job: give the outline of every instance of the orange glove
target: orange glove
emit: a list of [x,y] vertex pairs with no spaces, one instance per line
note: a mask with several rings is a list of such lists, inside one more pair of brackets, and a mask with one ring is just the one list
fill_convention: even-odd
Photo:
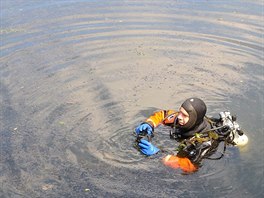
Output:
[[197,169],[188,158],[180,158],[176,156],[171,155],[167,155],[164,159],[163,157],[163,162],[165,165],[175,169],[178,168],[182,169],[185,172],[193,172],[197,170]]

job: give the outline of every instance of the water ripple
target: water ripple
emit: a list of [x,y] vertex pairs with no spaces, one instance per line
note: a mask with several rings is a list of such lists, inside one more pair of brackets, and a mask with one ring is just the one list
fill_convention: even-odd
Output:
[[[123,192],[128,192],[131,197],[143,196],[178,197],[232,196],[259,197],[261,178],[256,181],[254,177],[261,173],[262,167],[254,158],[261,159],[261,141],[257,136],[263,127],[263,56],[263,3],[259,2],[218,1],[183,2],[167,0],[143,1],[93,1],[76,0],[78,1],[42,2],[1,2],[1,15],[0,78],[2,98],[1,109],[5,110],[0,121],[4,128],[1,133],[5,141],[3,162],[5,166],[3,191],[4,195],[23,196],[29,192],[34,196],[61,197],[84,196],[84,189],[89,189],[91,197],[124,196]],[[247,151],[230,147],[225,158],[218,161],[205,160],[199,171],[191,175],[184,175],[179,171],[164,167],[159,157],[147,158],[134,148],[133,128],[158,108],[177,109],[184,99],[193,95],[203,98],[208,105],[208,113],[214,115],[224,109],[236,111],[240,116],[240,122],[250,133],[252,140]],[[167,147],[168,152],[172,152],[177,143],[169,141],[167,129],[157,129],[158,133],[153,141],[156,145]],[[9,128],[17,129],[16,135],[10,133]],[[11,186],[18,183],[19,190]],[[28,182],[22,182],[24,177]],[[15,182],[16,177],[20,179]]]

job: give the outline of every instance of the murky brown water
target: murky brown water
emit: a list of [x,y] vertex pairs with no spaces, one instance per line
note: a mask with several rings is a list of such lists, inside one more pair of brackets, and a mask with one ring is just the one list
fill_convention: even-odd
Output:
[[[139,1],[119,1],[115,0],[103,1],[82,0],[70,1],[13,1],[1,0],[0,111],[1,156],[0,177],[0,197],[243,197],[262,197],[264,184],[263,137],[263,24],[263,1],[175,1],[171,0]],[[183,175],[180,171],[167,168],[161,162],[161,157],[145,158],[133,148],[133,128],[156,109],[177,109],[185,98],[197,95],[206,101],[209,115],[215,115],[222,110],[229,110],[237,115],[239,123],[250,139],[249,144],[243,148],[229,148],[225,157],[217,161],[206,160],[199,171],[191,175]],[[168,129],[160,127],[155,140],[157,145],[165,145],[172,151],[176,145],[169,140]]]

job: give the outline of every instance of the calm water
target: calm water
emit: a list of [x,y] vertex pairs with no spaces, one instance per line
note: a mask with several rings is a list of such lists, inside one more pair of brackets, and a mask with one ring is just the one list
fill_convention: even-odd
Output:
[[[0,106],[0,157],[0,197],[173,197],[263,197],[264,157],[263,75],[264,71],[263,36],[263,1],[233,1],[223,0],[219,1],[129,0],[119,0],[98,1],[92,0],[28,1],[24,0],[16,1],[1,0]],[[179,170],[174,170],[164,166],[161,162],[161,157],[146,158],[133,148],[134,141],[133,130],[135,126],[157,109],[177,109],[186,98],[193,96],[202,97],[208,105],[208,115],[217,115],[219,111],[228,110],[237,115],[239,124],[249,137],[249,144],[242,148],[229,147],[224,158],[217,161],[205,160],[198,172],[186,176]],[[176,147],[175,142],[169,140],[168,128],[160,127],[154,141],[156,145],[172,150]]]

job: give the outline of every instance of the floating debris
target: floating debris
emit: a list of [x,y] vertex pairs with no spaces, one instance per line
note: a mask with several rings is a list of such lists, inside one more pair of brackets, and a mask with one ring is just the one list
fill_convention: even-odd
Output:
[[26,31],[22,29],[8,28],[6,29],[2,29],[0,30],[0,34],[16,33],[17,32],[24,32]]
[[51,184],[46,184],[42,186],[42,190],[49,190],[53,188],[53,185]]
[[59,122],[60,125],[64,125],[65,123],[62,121]]

